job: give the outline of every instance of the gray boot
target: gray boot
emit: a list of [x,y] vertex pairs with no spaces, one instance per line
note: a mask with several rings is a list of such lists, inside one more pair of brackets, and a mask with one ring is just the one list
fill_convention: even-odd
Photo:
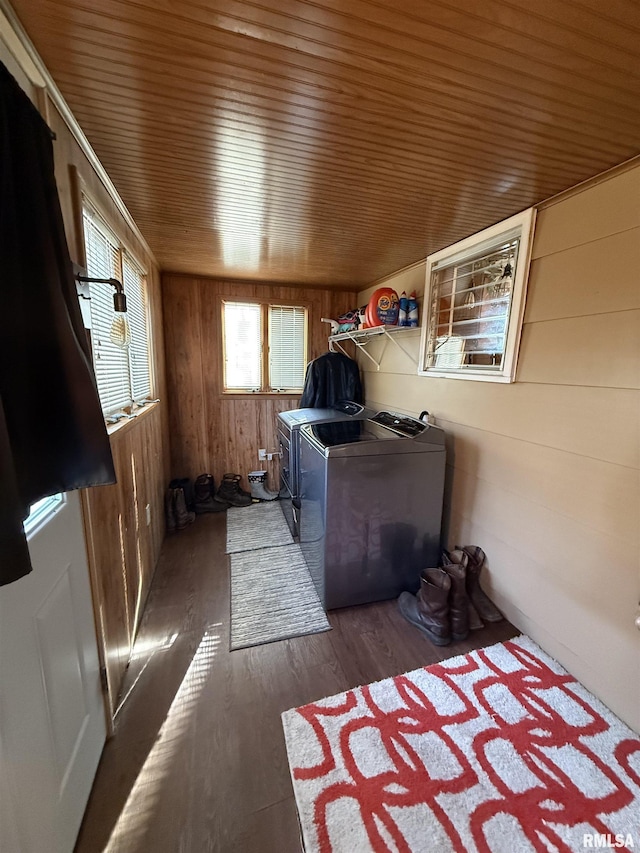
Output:
[[449,614],[449,595],[452,582],[447,572],[440,568],[427,568],[421,574],[421,588],[415,597],[407,592],[402,592],[397,602],[399,609],[404,618],[419,629],[434,644],[440,646],[448,645],[451,640],[451,634]]
[[267,489],[266,482],[267,472],[261,470],[249,472],[248,479],[250,485],[252,498],[264,501],[271,501],[277,499],[279,495]]
[[185,494],[183,488],[177,488],[173,490],[173,503],[177,530],[183,529],[195,521],[195,513],[187,509]]

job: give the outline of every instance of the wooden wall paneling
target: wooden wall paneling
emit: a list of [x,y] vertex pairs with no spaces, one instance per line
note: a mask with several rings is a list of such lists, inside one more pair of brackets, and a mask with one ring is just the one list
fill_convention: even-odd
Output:
[[[201,316],[201,349],[203,385],[203,413],[205,420],[204,428],[207,434],[207,456],[202,461],[203,468],[199,473],[207,472],[213,475],[217,488],[223,475],[227,471],[225,464],[229,435],[223,409],[224,402],[221,397],[221,385],[223,373],[222,333],[220,283],[204,279],[198,282],[200,294]],[[198,357],[194,352],[193,357]]]
[[102,640],[108,685],[108,700],[111,716],[115,710],[118,692],[127,663],[131,642],[128,611],[129,605],[125,581],[124,521],[120,508],[120,487],[116,485],[96,487],[83,492],[87,508],[86,525],[90,538],[91,575],[99,620],[98,636]]
[[263,447],[269,452],[277,451],[275,428],[276,412],[298,407],[299,397],[224,395],[222,391],[222,353],[221,298],[263,299],[308,305],[309,315],[308,355],[310,360],[327,351],[329,327],[321,322],[322,316],[335,317],[356,305],[356,292],[311,288],[297,288],[253,282],[230,282],[168,274],[163,277],[163,306],[166,319],[165,330],[168,393],[170,402],[171,444],[171,476],[188,476],[193,478],[206,471],[212,473],[217,485],[225,472],[240,473],[244,479],[250,470],[267,469],[270,488],[276,489],[279,479],[279,457],[259,463],[257,449]]
[[168,278],[163,289],[163,309],[165,318],[165,351],[167,367],[167,386],[170,403],[169,421],[170,425],[171,477],[191,476],[202,466],[202,460],[206,458],[207,436],[205,429],[203,406],[204,391],[203,386],[202,346],[199,291],[195,282]]
[[[150,586],[164,536],[164,470],[162,446],[162,411],[157,405],[110,437],[117,479],[116,485],[92,488],[83,491],[83,504],[87,542],[99,637],[103,647],[104,663],[107,669],[109,689],[108,701],[111,714],[115,710],[120,686],[127,666],[132,645]],[[151,524],[146,523],[146,505],[150,506]]]

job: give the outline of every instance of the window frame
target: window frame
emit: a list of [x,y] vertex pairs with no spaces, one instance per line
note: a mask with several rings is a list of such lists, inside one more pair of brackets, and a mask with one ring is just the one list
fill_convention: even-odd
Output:
[[[220,337],[221,343],[220,385],[222,396],[227,397],[233,396],[240,397],[255,396],[288,397],[300,397],[304,387],[304,379],[300,388],[284,389],[274,389],[269,386],[269,307],[278,307],[296,308],[304,310],[304,347],[303,358],[305,370],[309,359],[309,328],[310,304],[304,300],[291,300],[272,298],[240,297],[233,294],[225,294],[220,296],[220,307],[219,316],[221,333]],[[225,360],[226,348],[225,307],[227,303],[254,305],[260,306],[261,351],[260,360],[260,387],[256,390],[239,388],[225,387]]]
[[[129,402],[124,405],[106,408],[102,407],[103,416],[108,423],[112,423],[117,415],[121,413],[131,416],[143,409],[146,403],[153,400],[155,387],[151,318],[149,299],[148,272],[145,266],[112,229],[107,219],[83,192],[81,197],[80,218],[80,231],[84,256],[84,272],[90,277],[92,273],[88,268],[88,254],[84,220],[85,216],[115,249],[117,256],[115,276],[122,284],[130,307],[134,299],[129,282],[125,280],[125,262],[140,281],[140,300],[141,315],[146,338],[146,344],[149,394],[145,397],[137,400],[134,396],[134,370],[132,349],[130,344],[125,350],[126,372],[130,395]],[[89,303],[89,321],[88,330],[94,371],[98,380],[95,364],[96,350],[91,303]],[[114,291],[106,284],[87,284],[90,300],[92,287],[104,288],[110,301]],[[134,334],[133,324],[128,311],[126,315],[132,335]]]
[[[427,257],[423,319],[418,367],[418,374],[432,377],[509,383],[515,381],[518,354],[523,322],[536,211],[533,207],[522,212]],[[515,266],[512,277],[511,298],[508,305],[501,364],[497,366],[489,365],[451,365],[446,367],[429,364],[433,357],[430,332],[437,321],[433,320],[435,275],[441,270],[461,266],[477,258],[481,253],[499,249],[499,245],[517,238],[519,242]],[[455,356],[453,350],[450,355]]]

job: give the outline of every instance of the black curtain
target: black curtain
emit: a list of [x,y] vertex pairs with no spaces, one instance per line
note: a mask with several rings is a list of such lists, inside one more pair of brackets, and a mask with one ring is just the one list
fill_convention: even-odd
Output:
[[115,482],[115,473],[78,300],[55,180],[52,135],[44,120],[4,66],[0,63],[0,320],[2,351],[0,363],[0,586],[26,575],[31,569],[22,523],[34,501],[59,492]]

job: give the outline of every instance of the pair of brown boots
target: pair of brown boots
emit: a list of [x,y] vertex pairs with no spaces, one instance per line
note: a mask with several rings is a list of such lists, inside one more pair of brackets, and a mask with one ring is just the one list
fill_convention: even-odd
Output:
[[448,645],[452,639],[456,641],[467,639],[469,631],[484,627],[484,622],[498,622],[504,617],[482,590],[479,583],[480,574],[486,559],[484,551],[477,546],[466,546],[450,552],[443,552],[442,567],[425,569],[421,574],[421,587],[416,596],[404,591],[397,600],[401,614],[436,645],[441,646]]

